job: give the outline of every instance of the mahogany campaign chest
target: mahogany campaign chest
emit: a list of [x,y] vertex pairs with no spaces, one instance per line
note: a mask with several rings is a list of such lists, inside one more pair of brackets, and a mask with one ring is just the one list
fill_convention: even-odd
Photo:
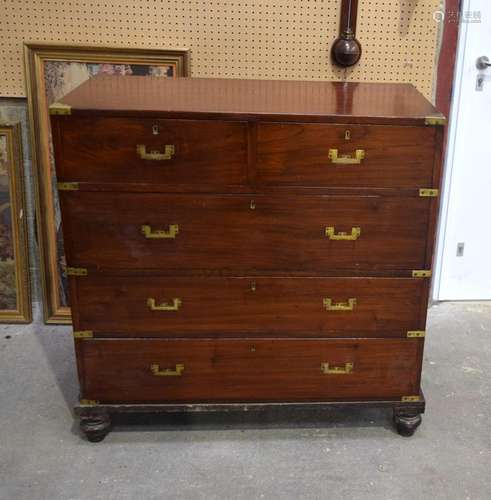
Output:
[[88,440],[101,440],[110,429],[111,415],[117,412],[156,412],[242,410],[269,408],[287,404],[292,407],[375,406],[392,408],[398,432],[410,436],[420,423],[425,401],[420,388],[427,307],[438,202],[444,117],[412,86],[404,84],[380,84],[101,76],[89,80],[50,108],[55,160],[60,198],[81,399],[76,411]]

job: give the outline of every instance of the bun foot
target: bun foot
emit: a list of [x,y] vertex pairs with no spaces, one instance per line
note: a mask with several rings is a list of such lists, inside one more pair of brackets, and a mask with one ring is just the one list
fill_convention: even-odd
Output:
[[394,411],[394,415],[393,419],[398,433],[402,436],[407,437],[411,437],[422,422],[422,416],[418,413],[414,413],[410,414],[398,411]]
[[89,442],[99,442],[103,440],[109,432],[111,427],[111,421],[109,415],[105,414],[98,414],[100,415],[82,416],[80,419],[80,430],[86,437]]

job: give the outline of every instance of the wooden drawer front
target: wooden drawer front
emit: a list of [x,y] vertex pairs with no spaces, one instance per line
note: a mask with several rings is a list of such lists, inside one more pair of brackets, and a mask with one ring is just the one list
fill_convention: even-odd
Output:
[[[317,273],[331,269],[353,269],[370,271],[374,269],[418,269],[424,267],[429,200],[424,198],[345,197],[321,196],[286,198],[281,197],[213,196],[78,192],[65,192],[61,195],[66,250],[70,265],[79,267],[140,268],[193,270],[266,271],[279,270],[302,271]],[[341,231],[355,236],[355,240],[336,240]],[[157,231],[162,231],[169,236],[159,240]],[[325,235],[328,226],[335,232],[330,236]],[[142,231],[143,225],[150,233],[145,236]],[[360,228],[360,236],[356,237],[356,228]]]
[[426,280],[386,278],[298,278],[240,277],[236,278],[152,277],[110,277],[90,276],[76,281],[76,301],[78,305],[76,330],[92,330],[98,335],[173,337],[246,336],[257,335],[329,337],[341,336],[374,337],[406,337],[408,330],[424,330],[423,312],[426,298]]
[[[266,184],[310,186],[369,187],[422,187],[431,186],[434,160],[435,128],[416,127],[304,124],[286,124],[266,123],[258,125],[257,160],[257,182]],[[363,150],[365,156],[359,164],[336,164],[328,157],[331,149],[338,151],[338,155],[352,155],[357,150]],[[347,131],[350,139],[346,140]]]
[[[208,184],[220,186],[241,184],[245,182],[247,174],[247,124],[239,122],[232,122],[188,120],[165,120],[130,118],[83,118],[71,117],[63,123],[56,161],[58,180],[88,182],[124,182],[203,185]],[[142,159],[137,150],[137,145],[144,145],[146,153],[156,150],[161,153],[165,153],[165,145],[172,146],[175,150],[169,159]],[[155,125],[158,129],[158,134],[152,133]]]
[[[78,345],[82,376],[82,393],[84,398],[107,402],[157,402],[294,401],[368,398],[379,399],[399,399],[403,396],[419,394],[419,372],[422,342],[417,340],[374,339],[354,340],[225,340],[101,340],[81,341]],[[323,373],[322,368],[337,371]],[[353,365],[350,373],[341,373],[350,370],[348,363]]]

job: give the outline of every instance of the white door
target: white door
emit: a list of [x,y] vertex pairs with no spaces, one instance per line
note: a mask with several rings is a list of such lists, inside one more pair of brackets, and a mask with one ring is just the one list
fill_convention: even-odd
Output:
[[478,58],[486,55],[491,63],[491,2],[487,0],[464,0],[463,4],[452,109],[451,115],[440,224],[436,260],[433,296],[435,300],[491,300],[491,67],[479,70],[476,65]]

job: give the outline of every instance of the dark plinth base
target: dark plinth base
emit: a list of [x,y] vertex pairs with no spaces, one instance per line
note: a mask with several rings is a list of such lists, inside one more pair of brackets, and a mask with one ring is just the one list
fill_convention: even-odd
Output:
[[100,412],[93,411],[92,413],[88,412],[80,416],[80,429],[90,442],[99,442],[103,440],[110,430],[111,426],[111,421],[109,412],[98,411]]
[[101,442],[111,429],[111,415],[124,414],[154,414],[201,413],[220,412],[224,413],[233,412],[254,412],[270,410],[292,410],[307,411],[311,410],[322,411],[341,410],[347,408],[392,408],[395,426],[399,434],[403,436],[412,436],[421,422],[421,415],[425,409],[425,401],[422,393],[418,402],[383,401],[326,402],[303,403],[265,403],[197,404],[114,404],[80,405],[75,407],[75,414],[80,417],[80,429],[90,442]]
[[399,410],[394,410],[394,423],[396,427],[397,431],[401,436],[408,437],[412,436],[423,420],[420,413],[412,410],[397,409]]

